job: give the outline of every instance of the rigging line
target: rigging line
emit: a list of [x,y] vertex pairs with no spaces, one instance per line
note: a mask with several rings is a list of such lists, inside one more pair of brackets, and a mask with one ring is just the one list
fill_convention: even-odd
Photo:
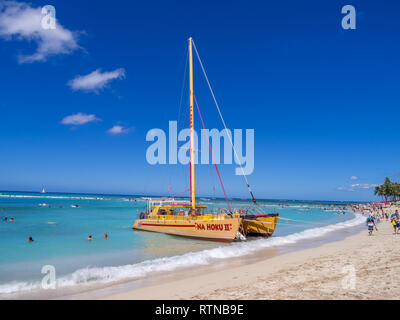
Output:
[[178,118],[177,120],[179,121],[180,119],[181,110],[183,98],[183,96],[186,80],[186,74],[188,63],[188,58],[187,49],[186,47],[185,54],[186,58],[184,74],[181,90],[180,101],[179,105]]
[[256,201],[246,176],[243,169],[241,162],[235,148],[233,144],[231,135],[228,129],[224,120],[218,104],[213,91],[205,70],[195,44],[192,40],[193,46],[194,48],[202,70],[209,88],[221,119],[225,129],[226,129],[227,135],[231,144],[237,161],[241,169],[243,177],[244,177],[247,187],[252,198],[253,203],[256,204]]
[[171,199],[178,196],[183,194],[191,190],[189,189],[186,190],[171,197],[167,198],[168,199],[166,200]]
[[[183,79],[182,83],[180,96],[179,103],[177,119],[176,118],[177,125],[177,129],[179,129],[178,125],[180,124],[181,113],[182,107],[183,95],[185,87],[186,73],[188,62],[187,46],[185,49],[181,59],[181,61],[180,65],[184,60],[185,62],[184,70],[183,75]],[[172,175],[174,175],[173,171],[176,171],[175,175],[180,175],[181,171],[172,169],[172,171],[169,175],[169,186],[171,186],[171,179]],[[185,59],[186,56],[186,61]]]
[[232,213],[230,205],[226,194],[224,186],[221,179],[217,164],[216,163],[212,150],[208,134],[205,127],[201,114],[195,95],[194,94],[194,98],[198,112],[199,112],[199,116],[201,120],[202,125],[204,129],[209,147],[211,153],[215,168],[219,178],[227,204],[230,212]]
[[[182,105],[184,92],[185,87],[186,73],[187,69],[188,61],[187,47],[185,47],[184,54],[181,59],[181,64],[184,59],[185,63],[183,76],[183,79],[181,88],[179,104],[178,113],[176,121],[177,121],[177,132],[179,129],[179,125],[181,122]],[[179,170],[173,170],[171,171],[176,171],[175,174],[176,175],[180,175],[181,177],[181,171]],[[170,173],[169,178],[169,185],[171,185],[171,177],[173,173]],[[186,56],[186,60],[185,58]]]
[[[183,100],[184,92],[186,81],[186,76],[188,64],[189,55],[188,54],[188,50],[186,46],[184,55],[186,56],[183,80],[181,88],[181,92],[180,99],[178,115],[177,122],[177,130],[179,133],[179,128],[181,124],[182,110],[182,104]],[[185,180],[186,187],[188,186],[187,183],[188,179],[187,178],[187,174],[185,174]],[[178,172],[181,172],[179,169]]]

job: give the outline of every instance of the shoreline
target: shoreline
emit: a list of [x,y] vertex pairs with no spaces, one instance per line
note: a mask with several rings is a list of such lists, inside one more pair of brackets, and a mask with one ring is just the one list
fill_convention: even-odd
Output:
[[[90,299],[164,300],[251,299],[395,299],[400,297],[400,282],[391,275],[400,271],[400,264],[396,265],[395,261],[400,261],[400,255],[394,250],[400,243],[400,236],[394,235],[390,221],[382,220],[373,236],[369,238],[365,220],[367,215],[357,213],[353,219],[331,225],[309,229],[283,237],[283,242],[279,237],[272,239],[268,246],[255,240],[249,248],[238,247],[233,251],[253,248],[249,254],[239,255],[230,253],[219,259],[211,259],[208,263],[182,267],[172,270],[162,267],[154,269],[143,278],[118,280],[113,283],[94,283],[90,286],[82,285],[64,288],[56,292],[43,291],[39,292],[34,291],[9,295],[6,299],[59,299],[63,300]],[[357,284],[355,289],[343,289],[343,280],[354,274]],[[383,210],[391,213],[399,207],[392,206]],[[384,287],[376,286],[376,282],[381,283]],[[366,278],[363,273],[370,276]]]
[[[326,230],[327,226],[321,227],[322,235],[320,228],[315,228],[307,229],[301,232],[282,237],[284,241],[280,245],[281,239],[279,238],[269,239],[268,244],[272,246],[261,247],[248,254],[229,257],[219,259],[215,259],[210,263],[194,265],[190,267],[184,267],[173,270],[161,272],[155,271],[141,279],[123,280],[97,288],[84,288],[74,293],[60,295],[54,299],[105,299],[114,295],[148,287],[152,287],[157,284],[171,283],[177,280],[186,279],[190,279],[195,274],[199,276],[221,271],[222,272],[230,269],[271,259],[273,257],[284,255],[288,253],[317,248],[325,244],[342,240],[359,232],[363,228],[360,223],[354,220],[359,220],[361,215],[357,216],[352,219],[341,223],[330,225],[336,231]],[[343,226],[342,223],[350,223],[356,224],[352,226]],[[269,243],[276,240],[276,244]],[[257,245],[255,241],[252,245]]]
[[400,299],[400,279],[392,276],[400,271],[400,254],[396,250],[400,242],[400,235],[394,235],[390,222],[382,221],[372,236],[368,236],[366,228],[354,235],[349,236],[341,240],[327,243],[320,246],[281,254],[244,265],[229,267],[222,270],[210,271],[199,275],[195,274],[181,279],[175,277],[159,284],[153,284],[143,287],[123,291],[100,298],[107,300],[174,300],[241,299]]
[[[177,275],[188,277],[194,273],[199,274],[234,267],[268,258],[275,255],[311,247],[316,247],[324,243],[337,240],[346,237],[350,233],[354,233],[354,220],[353,215],[345,216],[346,220],[336,219],[335,223],[321,226],[317,221],[311,228],[266,239],[253,239],[247,242],[239,242],[225,248],[220,246],[184,252],[160,258],[160,261],[146,260],[142,263],[118,263],[108,265],[101,262],[99,266],[95,263],[89,264],[85,267],[73,268],[71,272],[57,272],[57,290],[42,290],[40,280],[23,280],[5,283],[0,299],[83,299],[94,299],[107,297],[115,293],[125,292],[130,289],[157,284],[167,279],[169,281]],[[55,261],[57,269],[65,262]],[[43,266],[39,262],[38,271]],[[182,244],[188,249],[182,238]],[[43,265],[49,262],[43,261]],[[171,236],[171,241],[175,240]]]

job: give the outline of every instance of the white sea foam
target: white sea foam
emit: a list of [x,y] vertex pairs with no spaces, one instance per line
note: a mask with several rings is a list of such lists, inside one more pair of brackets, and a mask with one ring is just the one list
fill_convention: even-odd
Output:
[[[197,252],[190,252],[186,254],[149,260],[140,263],[111,267],[90,267],[77,270],[69,275],[61,277],[57,280],[57,287],[59,288],[98,283],[109,283],[123,280],[134,279],[139,279],[153,273],[170,271],[181,268],[206,265],[218,260],[243,256],[251,254],[263,249],[278,246],[294,244],[302,240],[317,238],[338,230],[353,227],[364,223],[365,219],[362,215],[356,214],[355,218],[347,221],[326,226],[308,229],[303,231],[285,236],[278,237],[274,237],[267,239],[259,239],[252,241],[235,243],[230,246],[218,247]],[[14,282],[9,284],[0,285],[0,294],[6,294],[41,289],[41,283],[37,282],[30,283],[26,282]]]

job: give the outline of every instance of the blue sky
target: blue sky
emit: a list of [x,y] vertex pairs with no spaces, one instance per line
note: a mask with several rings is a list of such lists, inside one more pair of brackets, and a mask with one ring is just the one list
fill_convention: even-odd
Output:
[[[382,182],[386,175],[397,181],[400,177],[399,108],[400,31],[399,4],[392,1],[169,1],[149,2],[127,1],[35,1],[25,4],[0,1],[0,140],[2,148],[0,160],[0,190],[39,190],[45,185],[48,191],[141,194],[167,194],[168,185],[175,194],[188,187],[188,168],[178,165],[151,166],[146,161],[146,149],[151,143],[145,141],[147,131],[153,128],[168,129],[168,120],[178,120],[187,38],[193,37],[208,72],[228,127],[255,130],[255,170],[248,178],[257,198],[340,200],[374,200],[372,186]],[[198,67],[195,63],[195,90],[207,128],[223,128]],[[205,195],[222,195],[212,166],[200,166],[197,171],[199,193]],[[234,175],[234,166],[222,165],[221,172],[229,197],[248,197],[242,177]],[[50,36],[34,24],[38,9],[48,4],[56,7],[57,35]],[[347,4],[355,5],[357,15],[356,30],[343,30],[341,7]],[[186,126],[186,115],[180,114],[180,126]],[[12,6],[16,12],[7,11]]]

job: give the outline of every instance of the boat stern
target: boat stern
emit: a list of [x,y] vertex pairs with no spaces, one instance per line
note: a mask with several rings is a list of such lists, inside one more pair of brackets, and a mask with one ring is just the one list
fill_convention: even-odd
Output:
[[274,232],[276,227],[279,220],[279,214],[264,214],[260,215],[255,215],[247,216],[243,217],[243,228],[245,233],[247,237],[270,237]]

